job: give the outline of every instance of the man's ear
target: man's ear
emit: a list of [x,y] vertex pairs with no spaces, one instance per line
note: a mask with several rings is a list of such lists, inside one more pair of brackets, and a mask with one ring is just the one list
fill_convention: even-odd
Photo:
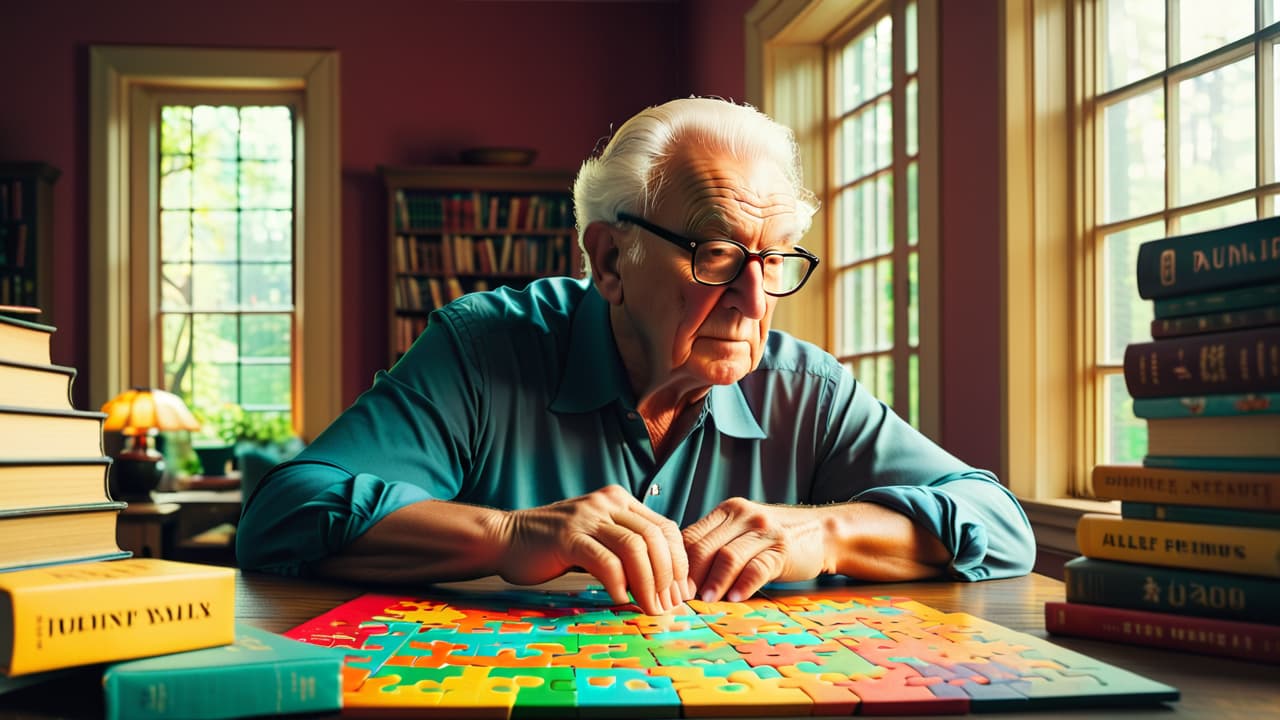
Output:
[[592,281],[604,299],[612,305],[620,305],[623,299],[622,279],[618,267],[620,252],[618,245],[619,231],[614,225],[601,221],[591,222],[585,229],[583,242],[590,266]]

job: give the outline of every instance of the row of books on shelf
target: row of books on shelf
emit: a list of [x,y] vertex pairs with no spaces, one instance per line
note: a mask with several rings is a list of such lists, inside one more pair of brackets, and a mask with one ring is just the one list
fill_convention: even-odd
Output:
[[469,292],[480,292],[490,289],[488,281],[482,278],[467,280],[465,289],[462,280],[454,276],[441,278],[412,276],[401,276],[396,279],[395,290],[396,310],[406,311],[425,312],[441,307]]
[[103,413],[74,410],[70,393],[76,370],[51,364],[50,343],[53,326],[0,314],[0,694],[48,683],[62,693],[73,687],[101,693],[107,718],[213,718],[332,711],[341,708],[342,654],[235,622],[235,569],[148,558],[133,558],[117,544],[117,520],[125,504],[112,499],[108,472],[112,461],[103,455]]
[[425,331],[429,319],[425,313],[420,315],[397,315],[393,322],[393,345],[394,357],[397,359],[409,350],[414,341]]
[[0,179],[0,222],[14,222],[23,220],[25,215],[24,210],[24,182],[20,179],[12,179],[6,180]]
[[546,275],[569,273],[573,239],[569,234],[534,236],[510,235],[475,237],[467,235],[446,234],[436,238],[406,235],[397,235],[394,260],[397,272],[443,274],[484,274],[505,273]]
[[0,266],[17,267],[25,267],[30,249],[30,230],[27,224],[9,225],[0,220]]
[[1140,246],[1137,276],[1139,295],[1154,302],[1153,339],[1127,346],[1123,372],[1136,416],[1147,423],[1148,447],[1141,465],[1104,465],[1093,468],[1093,489],[1098,498],[1121,500],[1121,515],[1088,514],[1076,526],[1081,556],[1066,564],[1067,600],[1045,605],[1046,626],[1049,631],[1280,664],[1280,617],[1273,612],[1280,599],[1280,316],[1274,310],[1280,297],[1280,218],[1270,218],[1211,231],[1151,241]]
[[567,195],[550,195],[519,193],[474,191],[462,192],[419,191],[399,189],[394,192],[397,231],[485,231],[506,230],[511,231],[557,229],[569,228],[574,225],[571,203]]
[[9,270],[0,269],[0,305],[29,305],[34,298],[36,291],[35,280],[16,266],[11,266]]

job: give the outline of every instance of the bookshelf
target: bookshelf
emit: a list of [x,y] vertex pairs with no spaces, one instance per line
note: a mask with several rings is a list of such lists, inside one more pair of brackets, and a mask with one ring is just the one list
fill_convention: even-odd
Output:
[[466,293],[505,286],[520,288],[535,278],[556,275],[581,275],[580,258],[574,226],[571,191],[572,172],[514,166],[419,166],[415,167],[379,167],[387,192],[389,248],[390,359],[393,364],[425,328],[429,312]]
[[61,172],[49,164],[37,162],[0,163],[0,305],[39,307],[46,321],[51,317],[52,209],[52,187]]

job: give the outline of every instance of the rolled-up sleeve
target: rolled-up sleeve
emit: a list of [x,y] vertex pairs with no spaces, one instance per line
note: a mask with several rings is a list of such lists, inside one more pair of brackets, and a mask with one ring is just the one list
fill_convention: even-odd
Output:
[[272,469],[245,500],[236,538],[237,561],[241,567],[290,575],[306,574],[311,563],[338,553],[390,513],[409,504],[431,499],[455,499],[472,459],[471,440],[480,407],[478,364],[466,358],[454,326],[438,313],[420,339],[390,372],[379,372],[371,388],[295,458]]
[[815,493],[827,501],[849,500],[875,503],[908,515],[917,525],[936,535],[952,555],[949,571],[955,578],[974,581],[1024,575],[1033,567],[1036,552],[1033,530],[1017,499],[990,472],[969,466],[912,427],[846,374],[835,385],[830,404],[826,459],[819,472]]

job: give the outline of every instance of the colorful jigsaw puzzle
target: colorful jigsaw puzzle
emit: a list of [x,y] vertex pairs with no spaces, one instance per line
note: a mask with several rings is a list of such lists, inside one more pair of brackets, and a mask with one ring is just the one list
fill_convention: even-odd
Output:
[[689,602],[678,612],[659,618],[615,607],[599,587],[574,592],[518,590],[466,595],[440,591],[423,598],[372,594],[362,596],[285,633],[296,640],[345,649],[344,710],[356,714],[409,711],[416,717],[548,718],[578,717],[698,717],[1000,712],[1049,708],[1151,704],[1179,699],[1177,689],[965,613],[944,613],[904,597],[859,595],[854,588],[766,593],[743,602]]

